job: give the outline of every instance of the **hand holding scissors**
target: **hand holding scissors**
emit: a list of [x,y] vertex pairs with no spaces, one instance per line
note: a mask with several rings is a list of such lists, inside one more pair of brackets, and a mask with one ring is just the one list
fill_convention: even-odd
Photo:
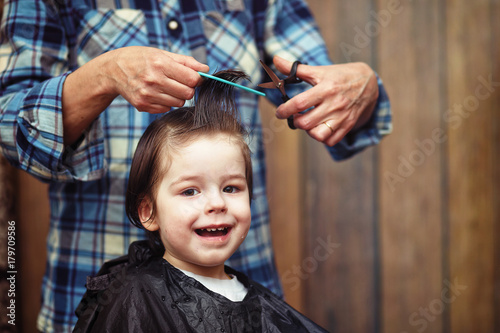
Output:
[[[296,68],[296,73],[291,73],[292,63],[280,57],[276,56],[273,61],[279,71],[286,75],[290,73],[312,85],[312,88],[296,96],[279,106],[276,112],[277,117],[283,119],[287,118],[292,121],[295,127],[304,130],[313,138],[330,146],[336,145],[349,131],[362,127],[369,120],[373,112],[378,96],[378,87],[377,80],[373,71],[369,66],[363,63],[352,63],[324,66],[310,66],[302,64]],[[299,113],[310,108],[314,108],[307,112],[302,114]],[[285,99],[286,91],[283,98]]]

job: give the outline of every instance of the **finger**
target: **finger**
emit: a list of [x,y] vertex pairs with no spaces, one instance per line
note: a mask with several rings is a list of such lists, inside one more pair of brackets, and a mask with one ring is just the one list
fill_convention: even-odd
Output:
[[337,130],[336,130],[334,134],[333,134],[328,138],[324,141],[325,144],[331,147],[335,145],[341,141],[349,131],[346,128],[342,127],[341,127]]
[[160,81],[156,90],[160,92],[160,94],[164,94],[169,95],[175,98],[183,100],[189,100],[193,98],[195,94],[195,88],[177,81],[172,78],[166,77]]
[[[193,88],[197,86],[202,82],[202,78],[198,72],[177,62],[173,61],[172,63],[167,66],[162,67],[162,72],[165,77],[172,80],[176,81],[182,85],[187,86],[185,87]],[[165,82],[162,83],[165,84]]]
[[306,132],[314,139],[320,142],[326,142],[329,138],[335,134],[338,129],[338,124],[331,120],[327,120],[318,124],[310,130]]
[[186,86],[193,88],[201,84],[202,78],[197,71],[209,71],[209,66],[200,63],[191,57],[168,52],[169,51],[162,51],[166,59],[157,60],[155,65],[160,69],[162,74],[168,78],[172,79]]
[[170,107],[163,105],[155,104],[151,104],[147,109],[143,110],[137,110],[141,112],[146,112],[152,114],[159,114],[167,112],[171,110],[171,107]]
[[[313,66],[309,66],[304,64],[300,64],[297,68],[296,76],[304,81],[309,83],[314,86],[318,83],[318,74],[319,72],[317,67]],[[289,75],[293,64],[293,62],[287,60],[279,56],[274,56],[273,62],[276,67],[281,73],[285,75]]]
[[[182,98],[176,97],[172,90],[166,90],[162,87],[158,87],[153,89],[145,89],[141,92],[132,94],[129,101],[137,110],[142,111],[150,112],[150,108],[158,108],[154,105],[162,106],[167,108],[174,107],[180,107],[185,104],[186,98]],[[156,109],[155,112],[159,112]]]
[[305,130],[311,130],[319,124],[328,120],[331,120],[336,123],[340,124],[344,122],[349,117],[349,113],[342,109],[337,108],[337,105],[332,105],[328,103],[322,103],[306,112],[301,114],[296,114],[295,117],[294,123],[296,127]]
[[330,121],[326,121],[321,123],[317,126],[311,130],[307,132],[310,137],[329,146],[333,146],[342,140],[349,131],[346,127],[342,126],[337,126],[334,122]]
[[[320,104],[323,100],[326,93],[327,93],[323,87],[318,85],[295,96],[285,103],[281,104],[276,111],[276,116],[281,119],[285,119],[292,115],[306,110],[312,107]],[[330,91],[328,93],[332,94],[334,92]]]
[[180,98],[176,98],[176,97],[169,94],[161,94],[157,96],[157,98],[150,104],[155,104],[162,105],[166,107],[183,107],[187,99]]
[[178,99],[166,94],[163,94],[162,97],[155,98],[154,100],[150,100],[142,99],[134,101],[129,102],[139,111],[151,113],[160,113],[165,112],[171,109],[171,107],[181,107],[185,104],[185,100]]
[[209,66],[205,64],[198,62],[195,58],[188,56],[173,53],[169,53],[170,56],[178,63],[190,68],[195,71],[209,72]]

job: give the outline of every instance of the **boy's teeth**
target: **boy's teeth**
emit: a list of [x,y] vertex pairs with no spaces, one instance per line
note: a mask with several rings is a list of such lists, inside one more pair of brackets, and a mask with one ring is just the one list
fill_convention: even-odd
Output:
[[212,231],[222,231],[226,229],[225,227],[220,227],[222,228],[207,228],[203,230]]

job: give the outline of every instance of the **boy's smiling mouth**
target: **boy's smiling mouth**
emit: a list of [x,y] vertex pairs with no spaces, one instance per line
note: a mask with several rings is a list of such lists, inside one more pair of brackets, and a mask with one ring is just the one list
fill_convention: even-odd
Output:
[[227,235],[231,227],[217,227],[211,228],[213,227],[207,227],[209,228],[196,229],[195,231],[199,236],[206,237],[218,237]]

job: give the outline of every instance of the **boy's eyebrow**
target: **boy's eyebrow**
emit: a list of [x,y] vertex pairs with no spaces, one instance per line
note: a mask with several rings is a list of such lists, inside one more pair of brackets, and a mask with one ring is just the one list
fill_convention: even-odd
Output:
[[[181,176],[175,180],[170,184],[170,186],[174,186],[180,183],[190,181],[194,181],[198,180],[204,177],[197,175],[189,175],[185,176]],[[227,181],[229,179],[242,179],[246,181],[246,175],[243,173],[234,173],[230,174],[226,174],[223,178],[224,181]]]
[[198,175],[189,175],[187,176],[181,176],[175,180],[169,185],[172,186],[173,186],[183,182],[197,180],[202,177]]
[[246,180],[246,175],[242,173],[235,173],[233,174],[228,174],[223,178],[226,179],[232,179],[236,178],[238,179],[242,179]]

